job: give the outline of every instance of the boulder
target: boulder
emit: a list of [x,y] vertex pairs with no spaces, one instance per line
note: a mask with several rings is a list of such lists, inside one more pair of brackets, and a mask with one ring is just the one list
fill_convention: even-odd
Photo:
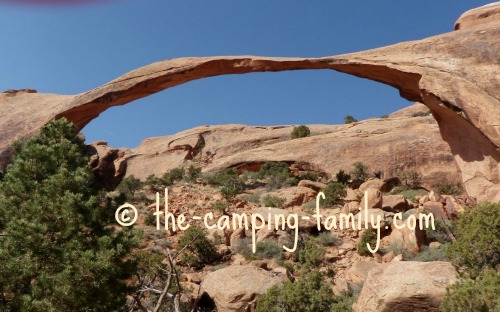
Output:
[[446,293],[446,287],[457,281],[455,268],[448,262],[423,262],[399,261],[383,264],[375,267],[369,272],[363,287],[357,301],[353,306],[353,312],[388,312],[425,311],[438,312],[440,303]]
[[459,203],[457,199],[455,197],[451,196],[447,196],[445,200],[446,204],[445,205],[446,214],[452,218],[456,218],[465,211],[465,209],[463,205]]
[[334,295],[338,296],[343,294],[344,293],[348,293],[350,289],[349,286],[349,285],[345,278],[337,278],[336,280],[335,278],[335,283],[332,288]]
[[246,228],[242,227],[234,230],[234,231],[230,236],[230,245],[231,249],[234,249],[238,240],[244,238],[245,236],[245,229]]
[[347,203],[346,203],[342,209],[342,213],[347,214],[351,213],[355,214],[359,211],[360,203],[357,201],[351,201]]
[[387,186],[385,182],[379,179],[370,179],[360,185],[359,190],[359,191],[363,193],[370,188],[373,188],[378,190],[382,192],[387,192]]
[[349,202],[352,201],[358,201],[359,199],[357,194],[354,190],[350,188],[346,188],[346,197],[345,195],[344,200]]
[[318,192],[308,187],[298,186],[294,187],[290,187],[278,190],[269,194],[271,195],[281,197],[285,199],[284,207],[300,206],[303,204],[315,199]]
[[346,272],[345,278],[348,284],[354,286],[354,285],[358,286],[363,285],[367,277],[369,272],[374,268],[380,265],[378,263],[370,261],[355,261],[352,265]]
[[428,194],[428,197],[429,201],[439,202],[444,203],[444,199],[440,194],[433,190]]
[[370,188],[366,190],[360,203],[360,208],[364,209],[366,204],[365,202],[365,198],[367,198],[367,208],[382,208],[382,200],[383,202],[382,194],[379,190],[372,188]]
[[384,238],[384,244],[386,243],[390,245],[394,244],[403,248],[408,252],[415,255],[420,252],[420,248],[425,242],[425,230],[420,230],[418,223],[414,231],[410,229],[406,226],[402,229],[396,229],[392,224],[392,231],[390,235]]
[[433,214],[436,219],[448,219],[448,217],[444,208],[444,206],[441,202],[437,202],[429,201],[423,204],[423,208],[427,211]]
[[396,257],[396,255],[394,251],[390,251],[382,257],[382,261],[385,263],[390,262]]
[[227,312],[254,311],[257,299],[272,286],[282,284],[284,279],[276,274],[276,272],[272,273],[256,267],[247,265],[232,265],[210,273],[206,276],[201,284],[201,290],[206,293],[214,302],[219,312]]
[[321,182],[316,182],[308,180],[301,180],[300,182],[299,180],[298,186],[302,187],[306,187],[318,192],[325,188],[326,186],[326,184]]
[[404,196],[400,195],[384,195],[383,198],[382,202],[383,210],[384,210],[392,212],[405,212],[408,207],[408,203]]

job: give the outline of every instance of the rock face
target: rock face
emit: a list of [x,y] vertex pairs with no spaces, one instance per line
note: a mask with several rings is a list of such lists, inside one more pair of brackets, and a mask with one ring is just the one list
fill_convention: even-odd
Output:
[[257,298],[271,287],[282,283],[283,279],[279,277],[270,275],[271,273],[252,266],[241,266],[237,265],[227,267],[208,274],[203,281],[201,285],[202,291],[206,292],[215,303],[218,312],[227,312],[254,311]]
[[[382,170],[388,177],[393,175],[399,170],[416,170],[424,176],[424,186],[429,186],[447,180],[460,180],[460,172],[454,161],[450,149],[440,136],[437,124],[432,117],[404,117],[381,119],[371,119],[348,125],[308,125],[314,136],[293,140],[289,137],[294,126],[266,127],[256,127],[240,125],[211,126],[194,128],[171,136],[150,138],[145,140],[136,148],[130,151],[127,173],[143,179],[150,174],[160,175],[168,170],[184,165],[192,147],[196,146],[199,136],[203,136],[205,145],[192,160],[203,167],[204,171],[216,171],[231,167],[237,168],[240,172],[244,170],[258,170],[265,161],[283,161],[303,170],[315,170],[333,178],[340,169],[349,172],[352,168],[352,162],[359,161],[368,164],[372,170]],[[176,147],[190,145],[186,149]]]
[[[18,92],[13,91],[0,93],[0,129],[2,133],[0,140],[0,152],[3,168],[9,159],[9,149],[14,140],[28,137],[38,132],[41,127],[53,118],[67,117],[81,129],[94,118],[110,107],[124,104],[174,86],[197,79],[221,75],[308,69],[330,69],[377,81],[398,88],[402,97],[425,104],[431,111],[439,126],[442,137],[450,146],[454,157],[461,171],[467,193],[479,200],[500,201],[500,92],[500,48],[500,21],[498,13],[500,4],[496,3],[480,9],[481,13],[471,11],[462,16],[456,31],[418,41],[407,42],[367,51],[336,56],[317,58],[281,58],[248,56],[183,58],[161,61],[130,72],[104,85],[90,91],[72,96],[34,93],[30,90]],[[191,150],[191,157],[196,154],[196,150]]]
[[467,29],[475,26],[487,23],[497,21],[500,19],[500,5],[497,3],[493,3],[486,5],[470,10],[466,12],[459,18],[455,24],[455,30],[463,29]]
[[353,306],[353,311],[358,312],[372,312],[435,311],[439,311],[439,305],[445,294],[447,286],[456,282],[456,271],[450,263],[446,262],[410,262],[402,261],[400,262],[392,262],[377,266],[370,270],[357,301]]
[[127,149],[117,149],[109,147],[106,142],[96,142],[87,146],[88,152],[92,155],[90,159],[90,165],[93,171],[96,176],[106,189],[111,190],[117,186],[126,172],[127,164]]

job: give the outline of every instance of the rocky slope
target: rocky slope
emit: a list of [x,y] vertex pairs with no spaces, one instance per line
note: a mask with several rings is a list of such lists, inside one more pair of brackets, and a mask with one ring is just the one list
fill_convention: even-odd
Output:
[[424,176],[424,186],[428,187],[444,181],[460,181],[459,170],[454,161],[450,149],[440,136],[437,124],[430,115],[428,108],[421,104],[416,104],[393,114],[387,118],[376,118],[345,125],[309,125],[312,134],[310,137],[291,140],[290,136],[293,126],[260,127],[240,125],[208,126],[195,128],[170,136],[150,138],[145,140],[136,148],[122,153],[127,160],[127,175],[133,175],[143,180],[152,173],[158,176],[171,169],[192,164],[202,167],[204,172],[216,172],[233,166],[241,172],[245,170],[256,172],[265,161],[283,161],[289,163],[297,171],[313,170],[321,173],[327,178],[333,177],[341,169],[348,172],[352,169],[353,162],[360,161],[367,165],[371,171],[382,171],[386,177],[393,176],[398,172],[412,170],[419,172]]
[[[443,238],[443,229],[437,229],[436,234],[416,227],[414,231],[408,228],[398,229],[392,225],[395,212],[403,212],[410,218],[424,211],[431,212],[439,219],[450,221],[469,208],[461,196],[441,195],[435,192],[423,192],[419,196],[388,195],[385,183],[376,179],[370,179],[361,185],[357,191],[348,187],[342,205],[322,206],[322,232],[318,233],[315,222],[302,219],[297,226],[301,239],[313,239],[323,251],[317,268],[326,275],[321,277],[335,295],[360,293],[353,311],[437,311],[448,286],[456,281],[456,271],[444,256],[442,243],[449,243],[451,238]],[[276,224],[276,215],[282,215],[286,218],[291,215],[310,216],[316,211],[310,207],[322,183],[303,180],[296,186],[271,189],[265,180],[247,183],[243,193],[229,199],[222,197],[220,189],[209,184],[203,177],[192,181],[180,180],[169,186],[169,211],[175,216],[184,215],[186,223],[205,227],[199,217],[207,213],[213,213],[212,224],[224,217],[228,220],[228,227],[207,229],[206,235],[214,243],[221,256],[220,260],[196,269],[179,261],[178,266],[184,291],[182,301],[213,311],[255,311],[256,301],[272,286],[302,279],[299,271],[300,263],[295,254],[283,250],[281,246],[292,244],[293,230],[262,226],[255,228],[231,228],[235,215],[260,213],[264,225]],[[179,250],[178,243],[183,231],[164,230],[161,225],[159,232],[149,217],[155,210],[155,195],[150,185],[144,184],[127,199],[139,208],[139,221],[137,226],[143,229],[145,241],[144,248],[160,255],[165,246]],[[326,228],[326,217],[338,216],[342,213],[353,213],[356,220],[365,216],[357,208],[364,204],[362,190],[374,194],[373,201],[369,199],[368,215],[380,215],[383,223],[390,226],[381,233],[379,253],[359,254],[364,228]],[[281,207],[267,208],[265,199],[270,193],[286,199]],[[269,247],[255,254],[251,253],[250,244],[254,235],[257,243]],[[227,204],[225,211],[214,208],[222,202]]]
[[184,58],[161,61],[130,72],[102,86],[81,94],[72,96],[34,93],[30,91],[8,91],[0,94],[0,129],[2,133],[0,140],[1,168],[9,161],[9,148],[14,140],[28,137],[36,132],[46,123],[53,118],[67,117],[81,128],[109,107],[126,104],[134,100],[195,79],[227,74],[308,69],[330,69],[381,82],[399,89],[401,96],[407,99],[424,103],[431,111],[439,126],[442,137],[450,145],[452,153],[460,169],[467,192],[480,200],[500,201],[500,92],[500,64],[500,21],[498,13],[499,3],[496,3],[465,13],[457,23],[456,31],[418,41],[406,42],[390,46],[362,52],[319,58],[278,58],[249,56]]

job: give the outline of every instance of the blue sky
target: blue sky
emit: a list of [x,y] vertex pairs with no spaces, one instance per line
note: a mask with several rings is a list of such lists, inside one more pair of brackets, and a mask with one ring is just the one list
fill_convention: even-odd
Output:
[[[369,49],[405,41],[421,39],[453,30],[453,24],[463,11],[491,2],[470,0],[453,1],[435,0],[408,1],[396,0],[383,1],[293,0],[256,0],[252,1],[220,0],[179,1],[169,0],[114,0],[66,5],[32,5],[0,0],[0,90],[30,88],[46,93],[77,94],[96,87],[128,71],[153,62],[170,58],[191,56],[242,55],[320,57]],[[342,124],[344,115],[352,115],[359,119],[382,116],[412,103],[400,98],[396,89],[370,81],[326,70],[322,71],[299,71],[222,76],[194,81],[156,94],[126,105],[109,109],[83,129],[88,141],[105,140],[113,147],[134,147],[147,137],[171,134],[200,125],[239,123],[255,125],[302,124]]]

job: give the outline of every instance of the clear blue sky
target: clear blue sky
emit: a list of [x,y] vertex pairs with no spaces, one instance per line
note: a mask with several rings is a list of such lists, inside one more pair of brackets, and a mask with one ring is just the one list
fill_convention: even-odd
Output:
[[[492,1],[467,0],[456,1],[434,0],[407,1],[397,0],[382,1],[292,0],[258,0],[248,1],[226,0],[129,0],[89,1],[68,5],[47,4],[41,5],[25,4],[0,0],[0,90],[30,88],[46,93],[75,94],[94,88],[130,70],[164,59],[189,56],[244,55],[319,57],[369,49],[405,41],[420,39],[453,30],[454,21],[466,10],[486,4]],[[194,81],[159,93],[124,106],[111,108],[83,129],[88,141],[106,140],[114,147],[134,147],[144,138],[175,133],[198,125],[240,123],[254,125],[301,124],[341,124],[345,115],[352,115],[359,119],[382,116],[410,104],[399,96],[397,90],[384,85],[331,71],[293,71],[289,72],[223,76]]]

